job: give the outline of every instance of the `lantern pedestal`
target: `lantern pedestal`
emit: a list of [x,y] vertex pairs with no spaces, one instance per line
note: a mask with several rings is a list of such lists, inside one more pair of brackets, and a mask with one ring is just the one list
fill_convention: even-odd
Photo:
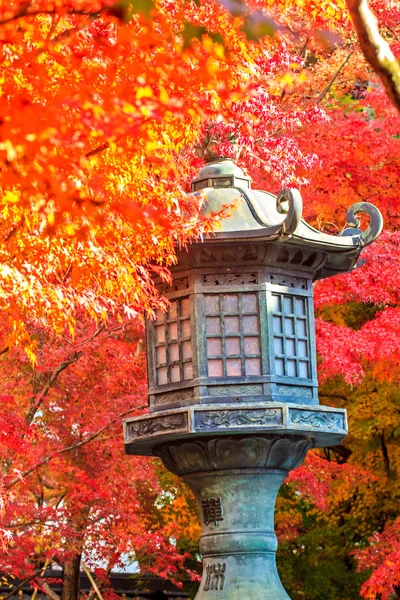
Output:
[[199,504],[202,526],[200,549],[203,559],[203,577],[195,600],[242,600],[246,598],[254,600],[290,600],[280,581],[276,566],[277,539],[274,532],[274,510],[277,493],[289,470],[298,466],[313,443],[310,438],[295,436],[238,435],[226,437],[200,438],[160,446],[155,451],[169,470],[181,476],[193,492]]
[[[185,476],[184,480],[194,493],[198,501],[203,523],[203,529],[200,544],[200,551],[203,557],[203,574],[196,600],[215,598],[227,600],[250,598],[254,600],[290,600],[281,583],[277,570],[275,557],[278,543],[274,532],[274,509],[276,497],[281,484],[287,475],[287,471],[268,469],[238,469],[221,472],[213,472]],[[219,521],[217,516],[220,509],[222,514]],[[207,525],[203,522],[206,513]]]
[[196,600],[290,600],[280,581],[275,560],[277,541],[274,531],[274,510],[277,493],[288,472],[300,465],[310,448],[340,444],[347,433],[346,414],[344,410],[327,407],[265,402],[257,404],[226,404],[207,406],[194,406],[155,412],[125,420],[125,441],[127,453],[158,456],[169,471],[181,477],[193,492],[199,504],[202,526],[200,551],[203,556],[203,577]]

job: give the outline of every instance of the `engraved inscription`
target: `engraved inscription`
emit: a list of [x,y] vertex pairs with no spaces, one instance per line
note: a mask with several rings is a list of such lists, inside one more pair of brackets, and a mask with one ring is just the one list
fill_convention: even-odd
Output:
[[148,419],[135,421],[128,424],[128,434],[137,437],[141,437],[150,436],[160,432],[179,429],[187,427],[187,417],[186,413],[181,413],[183,414],[171,415],[164,417],[153,417]]
[[226,563],[224,562],[222,563],[216,563],[206,566],[206,578],[203,590],[205,591],[214,590],[223,590],[224,585],[225,581]]
[[298,397],[312,398],[312,390],[311,388],[291,386],[281,385],[277,385],[277,393],[280,395]]
[[284,275],[273,273],[269,276],[271,284],[283,286],[292,288],[307,289],[307,281],[305,278],[301,278],[288,275]]
[[246,395],[263,395],[263,390],[262,385],[245,385],[241,386],[208,386],[208,395],[218,397],[227,397],[234,396],[236,397]]
[[220,496],[215,498],[208,498],[201,501],[201,504],[203,512],[203,516],[205,525],[210,525],[208,524],[213,523],[218,527],[218,522],[223,520],[222,502]]
[[244,273],[240,274],[232,273],[222,274],[204,275],[203,280],[204,285],[209,286],[227,285],[236,284],[240,285],[249,284],[257,284],[258,280],[257,273]]
[[337,414],[333,413],[321,413],[323,412],[307,413],[293,410],[291,413],[291,422],[295,424],[302,425],[310,425],[315,428],[325,428],[332,429],[336,428],[343,429],[343,424],[342,415]]
[[246,410],[224,411],[218,411],[203,413],[196,413],[197,422],[199,429],[212,428],[227,428],[239,426],[254,425],[263,425],[280,422],[281,411],[277,409],[261,409],[257,410]]
[[171,403],[179,402],[183,402],[194,399],[194,394],[192,389],[186,390],[179,392],[171,392],[160,394],[155,395],[155,405],[161,405]]

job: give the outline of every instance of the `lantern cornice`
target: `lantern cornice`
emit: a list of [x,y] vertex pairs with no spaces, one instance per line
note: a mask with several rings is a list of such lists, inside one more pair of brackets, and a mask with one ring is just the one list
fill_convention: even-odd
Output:
[[[297,244],[310,245],[331,252],[346,252],[355,248],[359,252],[374,241],[382,231],[383,221],[380,211],[373,205],[367,202],[360,202],[350,207],[346,215],[347,227],[337,236],[324,233],[312,227],[302,217],[302,198],[300,192],[293,188],[285,188],[277,195],[259,190],[251,190],[250,179],[231,159],[218,158],[201,169],[192,184],[193,194],[200,198],[200,212],[204,216],[214,213],[223,212],[219,225],[220,229],[204,242],[211,243],[216,240],[220,241],[237,239],[239,240],[290,241]],[[358,229],[360,223],[356,216],[361,213],[368,214],[370,221],[368,228],[364,231]]]
[[[278,242],[280,246],[318,252],[324,267],[314,270],[313,278],[317,279],[349,271],[357,267],[359,256],[364,247],[372,243],[382,231],[383,221],[380,211],[373,205],[367,202],[360,202],[349,208],[346,215],[347,227],[337,236],[319,231],[306,222],[302,216],[303,201],[299,190],[285,187],[277,196],[272,193],[251,189],[250,180],[231,159],[219,158],[203,167],[192,184],[193,194],[199,198],[201,215],[207,216],[213,213],[221,213],[218,229],[211,235],[200,242],[202,246],[228,245],[233,243],[244,244],[269,244]],[[369,218],[369,226],[363,231],[359,229],[360,223],[356,216],[364,212]]]

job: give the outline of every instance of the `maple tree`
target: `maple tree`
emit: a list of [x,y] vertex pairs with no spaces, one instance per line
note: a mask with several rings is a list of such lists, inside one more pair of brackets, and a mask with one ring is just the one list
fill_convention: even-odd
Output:
[[[145,569],[173,578],[189,564],[186,550],[194,552],[198,531],[195,505],[178,482],[144,459],[124,458],[119,421],[145,405],[144,357],[141,341],[141,314],[166,305],[153,284],[155,274],[167,282],[176,244],[184,245],[215,227],[221,214],[202,221],[193,200],[184,194],[200,161],[193,149],[210,129],[223,140],[233,135],[237,142],[219,147],[250,172],[256,187],[277,191],[285,184],[301,187],[308,220],[326,231],[344,226],[346,209],[355,202],[370,199],[383,211],[387,232],[367,251],[367,264],[358,271],[319,284],[316,289],[322,398],[349,409],[351,433],[343,447],[326,454],[312,454],[286,485],[279,500],[277,517],[281,543],[282,578],[290,593],[316,600],[350,600],[361,591],[365,598],[388,598],[397,591],[400,583],[397,439],[399,358],[398,227],[399,118],[373,73],[362,59],[344,1],[255,0],[251,2],[183,1],[130,2],[33,0],[0,3],[1,78],[0,117],[1,218],[0,222],[1,320],[2,426],[2,485],[6,497],[1,526],[13,536],[0,555],[0,570],[30,579],[53,600],[59,600],[43,574],[46,565],[60,564],[64,600],[76,598],[79,565],[95,569],[100,588],[107,591],[107,570],[133,557]],[[376,0],[371,4],[394,52],[399,51],[399,7]],[[356,565],[373,573],[356,572]]]
[[105,597],[112,596],[108,576],[111,569],[124,566],[131,561],[137,561],[146,572],[153,572],[174,579],[181,570],[186,556],[177,551],[171,541],[171,531],[160,510],[164,493],[160,486],[156,471],[149,460],[124,457],[121,433],[121,418],[143,408],[145,373],[141,327],[128,322],[121,324],[116,322],[97,328],[82,320],[74,341],[67,344],[41,330],[41,345],[34,368],[24,352],[14,347],[0,365],[3,387],[1,419],[8,426],[3,431],[1,441],[3,490],[9,495],[2,521],[3,528],[13,534],[0,553],[0,569],[21,579],[31,581],[52,600],[60,598],[49,581],[42,577],[47,568],[54,565],[59,568],[63,583],[61,599],[78,597],[79,569],[93,571]]

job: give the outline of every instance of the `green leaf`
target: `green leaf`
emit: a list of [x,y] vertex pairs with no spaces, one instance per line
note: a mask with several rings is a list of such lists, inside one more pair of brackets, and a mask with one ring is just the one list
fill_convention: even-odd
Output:
[[150,17],[150,13],[154,6],[153,0],[119,0],[116,4],[109,9],[109,13],[125,23],[131,20],[134,14],[141,13],[148,18]]
[[193,24],[186,22],[182,31],[181,30],[181,34],[184,40],[184,48],[187,48],[192,43],[193,39],[201,39],[203,35],[207,33],[207,28],[199,26],[194,26]]
[[182,29],[181,34],[184,40],[184,48],[188,48],[194,39],[202,40],[201,39],[204,35],[208,35],[214,42],[224,45],[223,37],[219,34],[210,32],[207,28],[200,26],[196,26],[188,22],[185,22],[183,30]]
[[272,18],[268,17],[260,11],[256,11],[245,18],[245,21],[243,26],[243,30],[246,36],[249,40],[256,41],[266,36],[273,37],[279,28],[279,26]]

